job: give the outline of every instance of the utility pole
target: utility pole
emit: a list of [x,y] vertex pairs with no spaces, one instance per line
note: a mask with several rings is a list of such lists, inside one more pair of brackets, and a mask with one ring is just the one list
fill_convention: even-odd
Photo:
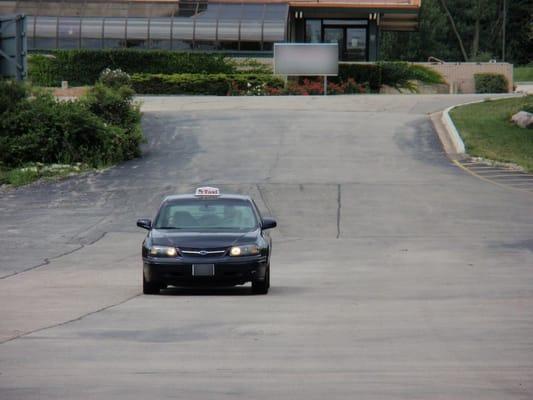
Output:
[[505,62],[506,56],[506,33],[507,13],[507,0],[503,0],[503,7],[502,16],[503,20],[502,27],[502,61]]

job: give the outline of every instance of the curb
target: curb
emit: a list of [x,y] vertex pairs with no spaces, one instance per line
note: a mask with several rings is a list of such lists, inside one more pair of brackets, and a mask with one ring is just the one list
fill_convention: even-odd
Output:
[[[459,106],[451,106],[446,109],[442,112],[442,116],[441,120],[448,134],[450,140],[454,147],[457,154],[465,154],[465,146],[463,141],[456,127],[449,114],[450,111]],[[468,103],[462,104],[463,105],[471,104],[475,103],[479,103],[479,101]]]
[[477,100],[465,103],[459,104],[449,107],[442,112],[441,122],[443,123],[447,135],[455,150],[455,153],[459,155],[465,155],[466,153],[465,145],[454,123],[449,114],[449,112],[455,108],[472,104],[482,103],[488,100],[489,101],[519,97],[523,97],[515,94],[506,96],[488,97],[482,100]]

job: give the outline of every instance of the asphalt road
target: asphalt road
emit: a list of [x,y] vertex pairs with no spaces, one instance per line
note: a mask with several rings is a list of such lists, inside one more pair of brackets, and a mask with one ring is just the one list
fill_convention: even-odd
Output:
[[[471,100],[476,96],[340,96],[327,98],[145,98],[143,123],[147,139],[144,156],[103,172],[54,183],[44,183],[0,194],[0,399],[258,399],[477,399],[533,399],[533,195],[476,179],[449,162],[443,153],[426,113]],[[252,296],[248,287],[207,291],[170,289],[160,296],[140,296],[140,247],[143,235],[134,225],[138,217],[151,217],[164,195],[185,192],[204,184],[220,186],[222,190],[252,194],[266,213],[276,217],[280,228],[273,234],[272,287],[268,296]]]

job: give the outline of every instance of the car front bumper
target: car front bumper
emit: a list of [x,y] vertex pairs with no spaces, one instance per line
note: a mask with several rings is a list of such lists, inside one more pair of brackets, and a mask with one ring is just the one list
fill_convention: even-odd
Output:
[[[167,260],[169,259],[157,258],[143,257],[143,267],[144,277],[147,282],[159,282],[163,284],[167,284],[179,286],[196,286],[225,285],[232,286],[265,279],[268,261],[266,256],[260,255],[259,256],[239,257],[233,257],[203,258],[193,257]],[[214,275],[210,276],[193,276],[193,264],[214,264]]]

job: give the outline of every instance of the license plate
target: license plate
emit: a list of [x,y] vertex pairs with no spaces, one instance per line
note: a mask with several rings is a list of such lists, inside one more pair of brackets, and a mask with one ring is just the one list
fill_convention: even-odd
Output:
[[193,264],[192,267],[192,275],[195,276],[214,276],[214,264]]

